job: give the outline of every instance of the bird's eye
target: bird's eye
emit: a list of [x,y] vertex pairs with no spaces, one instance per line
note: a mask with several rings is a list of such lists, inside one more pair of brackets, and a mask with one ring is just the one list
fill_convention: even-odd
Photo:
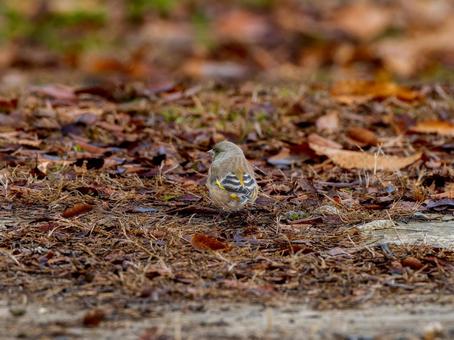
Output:
[[208,151],[208,152],[212,157],[216,157],[220,152],[220,150],[216,148],[214,148]]

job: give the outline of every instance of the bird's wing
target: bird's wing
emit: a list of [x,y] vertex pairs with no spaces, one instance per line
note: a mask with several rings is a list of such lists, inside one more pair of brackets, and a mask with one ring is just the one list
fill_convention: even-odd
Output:
[[222,189],[224,189],[232,193],[235,193],[241,195],[250,196],[254,189],[256,185],[256,181],[251,175],[247,173],[241,174],[240,178],[235,174],[230,172],[223,178],[217,180],[216,184]]

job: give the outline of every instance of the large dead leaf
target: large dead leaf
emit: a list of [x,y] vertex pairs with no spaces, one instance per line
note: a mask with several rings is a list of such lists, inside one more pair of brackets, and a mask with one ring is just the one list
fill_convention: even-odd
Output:
[[413,101],[421,98],[421,94],[418,92],[392,82],[380,81],[352,80],[342,81],[335,83],[331,90],[332,95],[335,96],[338,101],[348,104],[355,102],[364,102],[373,99],[384,99],[390,97],[395,97],[404,101]]
[[371,154],[364,152],[360,152],[336,149],[312,143],[309,143],[310,147],[318,154],[326,156],[336,164],[344,168],[349,169],[358,168],[356,169],[375,170],[384,170],[395,171],[404,168],[417,160],[421,157],[421,153],[418,153],[411,156],[405,157]]
[[410,131],[421,133],[436,133],[440,135],[454,136],[454,124],[450,122],[446,121],[432,120],[427,120],[425,121],[420,121],[414,126],[410,128]]

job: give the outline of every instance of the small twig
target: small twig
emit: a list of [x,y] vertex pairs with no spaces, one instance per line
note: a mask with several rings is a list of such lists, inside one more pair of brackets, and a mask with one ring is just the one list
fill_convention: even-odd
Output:
[[0,253],[8,257],[14,261],[19,267],[23,267],[23,265],[16,259],[14,255],[10,254],[8,251],[1,249],[0,249]]

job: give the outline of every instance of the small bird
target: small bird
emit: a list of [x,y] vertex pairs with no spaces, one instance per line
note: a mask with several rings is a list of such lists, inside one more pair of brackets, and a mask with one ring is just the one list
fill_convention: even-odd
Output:
[[233,143],[228,141],[223,141],[216,144],[209,152],[212,155],[213,159],[208,175],[207,185],[210,197],[214,204],[227,211],[236,211],[241,209],[248,204],[254,203],[257,197],[259,188],[255,179],[254,172],[251,166],[245,157],[241,148]]

